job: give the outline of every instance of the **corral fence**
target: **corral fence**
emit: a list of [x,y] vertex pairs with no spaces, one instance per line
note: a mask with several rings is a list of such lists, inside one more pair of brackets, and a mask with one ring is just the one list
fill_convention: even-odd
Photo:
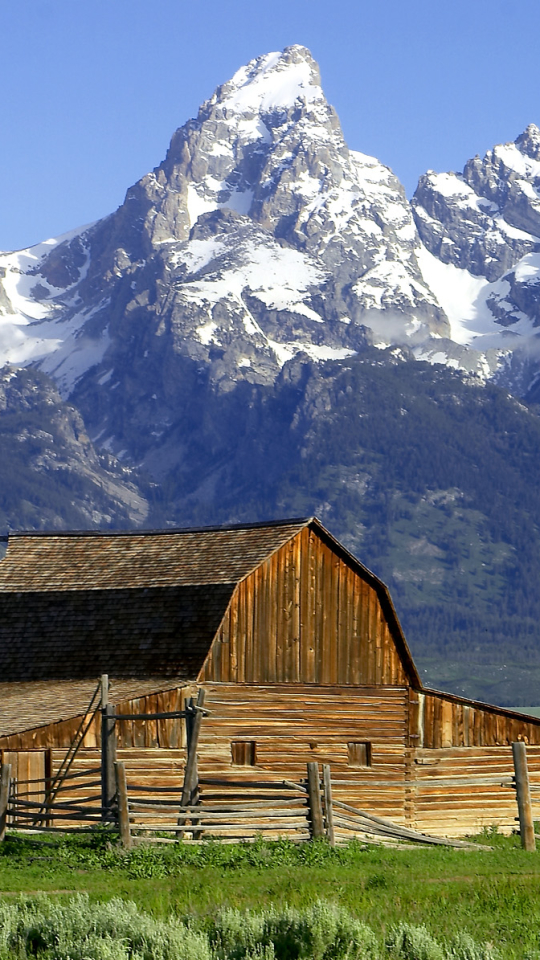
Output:
[[333,798],[330,766],[308,762],[306,779],[298,784],[284,780],[277,782],[250,780],[202,779],[197,783],[200,793],[195,802],[183,804],[181,797],[172,795],[170,788],[131,783],[128,791],[125,765],[115,761],[115,793],[111,803],[103,807],[100,772],[98,767],[66,775],[61,790],[53,797],[43,780],[14,781],[9,763],[0,768],[0,840],[5,839],[7,829],[23,832],[85,833],[99,828],[119,834],[125,848],[137,843],[196,843],[209,839],[231,843],[263,836],[288,838],[299,842],[326,837],[331,845],[356,838],[366,843],[393,846],[406,843],[479,848],[469,842],[436,837],[416,831]]
[[[326,837],[331,845],[355,837],[369,843],[392,845],[402,843],[441,844],[459,847],[470,846],[466,841],[449,840],[422,833],[333,798],[330,765],[308,762],[305,779],[297,783],[286,780],[272,782],[254,777],[247,780],[198,778],[197,755],[201,725],[206,714],[204,689],[199,690],[197,700],[187,699],[183,711],[131,715],[118,713],[108,699],[108,677],[102,676],[69,747],[54,776],[50,764],[43,777],[14,777],[9,762],[0,767],[0,840],[5,839],[7,829],[37,832],[89,832],[99,827],[119,834],[126,848],[137,842],[199,842],[210,838],[226,842],[253,839],[258,836],[285,837],[300,841]],[[125,721],[173,719],[185,719],[187,752],[181,788],[138,782],[127,783],[125,765],[116,758],[116,725]],[[514,777],[503,780],[492,776],[465,778],[465,784],[488,785],[498,780],[498,787],[516,791],[522,844],[527,850],[535,847],[531,792],[540,788],[529,783],[525,742],[513,743]],[[76,772],[74,761],[96,713],[101,712],[101,763]],[[447,789],[451,781],[442,777],[440,785]],[[439,779],[430,777],[430,787],[437,786]],[[389,780],[380,785],[388,788]]]

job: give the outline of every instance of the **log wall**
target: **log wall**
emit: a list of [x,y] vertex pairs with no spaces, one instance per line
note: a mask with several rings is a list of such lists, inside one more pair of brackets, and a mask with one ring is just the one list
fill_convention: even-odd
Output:
[[[210,713],[202,723],[199,747],[199,771],[201,778],[229,778],[233,781],[265,778],[271,780],[285,779],[297,782],[305,778],[307,761],[331,764],[334,794],[336,798],[402,821],[405,816],[408,687],[359,686],[354,689],[342,686],[280,685],[205,684],[207,705]],[[256,766],[233,765],[231,743],[246,742],[255,744]],[[368,743],[371,766],[359,767],[355,762],[357,752],[348,745]]]
[[[443,749],[418,749],[410,752],[410,762],[408,802],[409,824],[418,830],[440,836],[456,837],[476,834],[482,830],[496,827],[506,834],[518,828],[516,794],[509,784],[513,774],[512,747],[458,747]],[[531,784],[540,788],[540,747],[527,747],[527,757]],[[540,790],[532,792],[534,820],[540,820]]]
[[298,535],[277,551],[238,585],[199,678],[199,682],[342,684],[364,684],[405,685],[407,677],[376,591],[311,529],[305,528]]
[[[147,721],[124,721],[117,724],[118,747],[142,747],[185,748],[185,726],[182,719]],[[25,751],[51,748],[67,750],[75,736],[81,720],[81,715],[67,720],[9,736],[0,738],[0,750]],[[170,690],[116,703],[117,711],[125,714],[181,711],[184,707],[184,696],[186,688],[180,687]],[[99,748],[101,740],[101,717],[99,711],[88,730],[83,742],[83,748]]]

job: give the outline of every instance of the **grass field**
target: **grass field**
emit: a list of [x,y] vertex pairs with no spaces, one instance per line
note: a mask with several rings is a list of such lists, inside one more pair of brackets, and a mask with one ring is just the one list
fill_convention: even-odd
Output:
[[479,845],[491,844],[495,848],[468,851],[440,848],[390,850],[356,843],[333,850],[323,842],[295,846],[287,841],[232,845],[206,844],[202,846],[166,845],[157,847],[139,846],[127,854],[107,838],[98,834],[89,838],[29,840],[9,837],[0,847],[0,896],[11,903],[15,894],[47,893],[62,901],[78,893],[88,893],[92,901],[106,901],[116,897],[132,901],[155,918],[189,917],[201,924],[222,908],[233,907],[242,911],[289,906],[306,909],[320,900],[344,907],[354,917],[368,924],[381,939],[398,923],[425,925],[432,935],[444,941],[466,931],[478,942],[493,944],[503,958],[540,958],[540,854],[521,851],[518,837],[487,836],[479,838]]

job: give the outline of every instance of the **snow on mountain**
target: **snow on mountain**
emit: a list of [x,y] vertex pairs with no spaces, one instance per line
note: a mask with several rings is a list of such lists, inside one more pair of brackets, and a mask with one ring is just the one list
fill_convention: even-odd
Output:
[[[161,409],[159,436],[171,421],[165,379],[174,364],[188,362],[206,370],[216,389],[230,391],[239,382],[270,384],[287,361],[301,354],[312,360],[346,359],[367,344],[407,347],[415,357],[456,366],[484,377],[506,375],[516,356],[521,373],[534,355],[540,312],[540,131],[532,125],[519,138],[467,163],[462,174],[429,172],[422,178],[411,205],[394,174],[376,159],[348,149],[336,114],[323,95],[318,67],[305,47],[294,46],[254,59],[202,105],[197,116],[174,133],[165,160],[130,189],[121,208],[104,220],[22,252],[0,255],[0,363],[36,364],[54,377],[65,397],[94,382],[111,401],[103,406],[99,435],[113,443],[109,404],[134,403],[139,388],[141,404],[150,379]],[[131,370],[139,387],[125,373]]]
[[[0,255],[0,363],[18,366],[37,364],[46,372],[54,376],[68,394],[77,380],[87,371],[100,362],[108,344],[107,337],[94,338],[85,334],[84,329],[96,312],[96,306],[85,307],[77,291],[77,287],[88,273],[90,258],[86,237],[92,225],[87,225],[56,238],[50,239],[25,250]],[[71,275],[66,269],[51,273],[52,283],[42,271],[46,262],[54,266],[54,255],[68,246],[75,262],[71,263]]]
[[539,354],[540,312],[540,180],[540,129],[531,124],[514,142],[496,146],[482,159],[477,157],[467,162],[462,174],[429,172],[421,178],[412,203],[416,224],[425,248],[419,258],[425,282],[434,293],[450,321],[452,341],[468,348],[460,355],[458,366],[474,370],[473,357],[478,356],[477,373],[497,378],[519,392],[534,378]]
[[88,229],[3,259],[4,281],[1,359],[16,363],[37,363],[56,378],[65,397],[93,370],[105,388],[119,390],[113,370],[122,369],[133,338],[141,347],[134,361],[139,365],[160,351],[165,339],[171,353],[208,366],[211,378],[225,390],[240,381],[271,383],[285,362],[300,353],[314,360],[346,358],[367,342],[416,342],[449,332],[447,320],[418,268],[418,234],[402,187],[391,171],[373,158],[348,150],[336,114],[322,93],[318,67],[305,47],[295,46],[253,60],[201,106],[198,116],[175,132],[164,162],[127,191],[125,202],[116,213]]

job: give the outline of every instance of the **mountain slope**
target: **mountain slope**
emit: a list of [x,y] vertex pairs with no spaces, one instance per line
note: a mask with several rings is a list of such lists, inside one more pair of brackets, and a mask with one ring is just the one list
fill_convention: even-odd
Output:
[[98,455],[87,435],[81,416],[72,406],[62,401],[53,383],[44,375],[31,369],[17,371],[6,366],[0,373],[0,523],[2,530],[85,528],[95,526],[101,527],[124,528],[143,523],[148,516],[149,504],[133,481],[137,479],[132,470],[124,469],[110,456]]

